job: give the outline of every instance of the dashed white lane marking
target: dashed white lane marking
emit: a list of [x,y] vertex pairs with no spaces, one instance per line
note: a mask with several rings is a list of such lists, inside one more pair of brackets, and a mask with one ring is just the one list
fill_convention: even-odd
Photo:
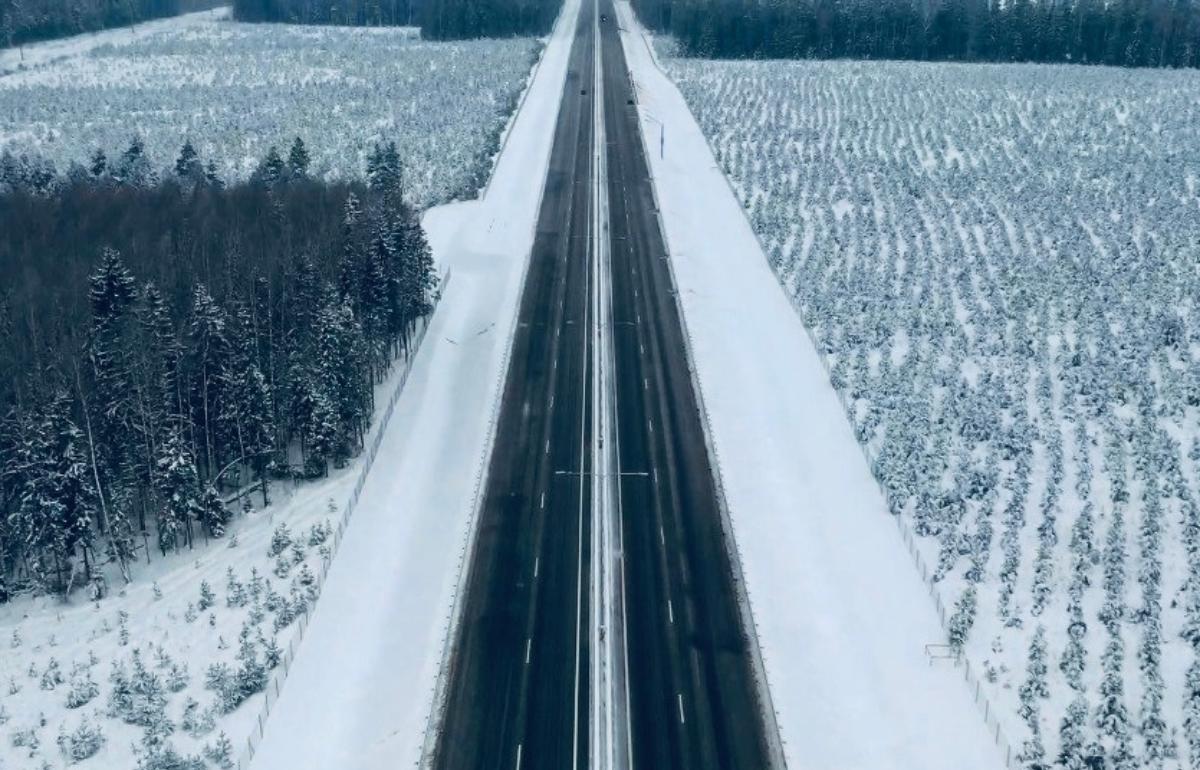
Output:
[[648,418],[648,422],[649,430],[650,433],[654,433],[654,425],[653,420],[652,418]]
[[517,750],[516,761],[515,767],[519,770],[521,766],[522,752],[522,744],[518,744]]
[[543,509],[545,508],[545,492],[541,492],[540,504],[540,508]]
[[643,384],[644,390],[648,390],[648,379],[644,377],[643,380]]
[[660,525],[659,529],[660,531],[660,543],[665,546],[665,536],[664,531],[662,526]]
[[686,722],[684,714],[682,699],[682,695],[679,693],[677,693],[677,698],[679,714],[680,723],[683,724]]
[[535,580],[538,576],[539,572],[540,561],[540,557],[535,557],[535,561],[534,576]]
[[549,404],[549,408],[552,410],[554,406],[555,400],[555,395],[552,394],[550,400]]
[[673,606],[672,601],[668,598],[668,602],[669,622],[674,625]]
[[549,454],[550,445],[550,441],[548,438],[545,443],[545,454]]
[[527,644],[525,658],[525,664],[528,665],[530,661],[531,653],[531,638],[527,638]]

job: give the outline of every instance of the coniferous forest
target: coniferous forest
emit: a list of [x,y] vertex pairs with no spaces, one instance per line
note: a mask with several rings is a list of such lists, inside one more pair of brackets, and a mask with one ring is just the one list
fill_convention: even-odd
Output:
[[1108,64],[1133,67],[1200,67],[1200,3],[1195,0],[1006,0],[669,0],[632,0],[641,20],[652,29],[673,34],[685,55],[707,58],[835,58]]
[[132,25],[142,21],[177,15],[181,13],[215,7],[216,0],[0,0],[0,49],[42,40],[59,38],[102,29]]
[[334,2],[314,2],[310,0],[233,0],[233,14],[239,21],[256,22],[281,22],[303,24],[328,24],[358,26],[392,26],[413,24],[414,3],[409,0],[338,0]]
[[339,0],[327,3],[315,3],[310,0],[233,0],[234,17],[241,21],[259,22],[268,21],[311,24],[380,25],[420,25],[422,37],[431,40],[445,40],[537,35],[548,34],[561,4],[558,0],[424,0],[418,3],[411,0]]
[[394,145],[374,149],[365,183],[328,183],[308,177],[309,151],[298,138],[286,155],[272,150],[249,181],[226,186],[188,143],[171,170],[152,170],[137,139],[117,159],[98,154],[63,177],[51,177],[14,161],[0,162],[0,532],[0,602],[25,589],[65,593],[86,585],[100,596],[110,575],[130,578],[132,564],[220,535],[232,511],[270,498],[276,480],[321,476],[359,452],[373,411],[373,388],[406,350],[417,321],[430,312],[435,280],[432,256],[415,210],[405,202],[402,168]]

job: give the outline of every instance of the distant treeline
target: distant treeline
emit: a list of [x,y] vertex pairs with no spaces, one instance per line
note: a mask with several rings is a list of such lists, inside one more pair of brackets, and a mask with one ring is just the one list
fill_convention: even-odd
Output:
[[219,536],[231,512],[249,502],[251,492],[266,502],[271,480],[320,475],[359,452],[373,411],[373,389],[408,345],[418,320],[431,311],[434,263],[416,212],[405,203],[400,161],[393,145],[375,149],[370,158],[367,183],[327,183],[308,176],[309,151],[298,139],[286,157],[272,150],[249,182],[226,186],[187,144],[172,169],[160,174],[149,167],[139,141],[114,160],[99,153],[64,176],[9,156],[0,157],[0,603],[14,590],[68,591],[85,584],[103,593],[106,572],[128,576],[136,559],[192,546],[196,538]]
[[0,47],[10,47],[30,42],[64,37],[109,28],[126,26],[150,19],[172,16],[185,12],[208,9],[223,4],[223,0],[0,0]]
[[684,55],[713,58],[839,58],[1021,62],[1070,62],[1124,66],[1200,67],[1200,3],[1195,0],[896,0],[632,0],[641,20],[654,30],[674,34]]
[[233,13],[236,20],[251,22],[278,22],[304,24],[366,26],[401,26],[414,24],[414,3],[410,0],[332,0],[325,2],[318,0],[233,0]]
[[267,21],[312,24],[373,25],[415,25],[420,27],[423,38],[437,40],[547,34],[561,6],[561,0],[332,0],[326,3],[315,0],[233,0],[234,17],[243,21]]
[[550,31],[561,5],[561,0],[417,0],[419,6],[417,11],[423,37],[427,39],[455,39],[525,35],[544,35]]

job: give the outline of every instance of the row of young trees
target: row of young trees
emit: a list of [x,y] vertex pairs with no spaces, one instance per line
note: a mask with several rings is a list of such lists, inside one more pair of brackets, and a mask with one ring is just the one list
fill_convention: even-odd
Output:
[[1069,62],[1123,66],[1200,67],[1200,4],[1192,0],[927,0],[633,0],[641,19],[654,30],[673,34],[686,55],[710,58],[845,58],[980,61]]
[[1184,78],[1142,69],[1116,78],[1079,67],[931,67],[912,63],[734,62],[668,57],[665,62],[735,188],[770,262],[810,332],[893,514],[911,523],[942,597],[951,601],[947,639],[979,671],[989,708],[1013,743],[1012,766],[1037,770],[1200,770],[1200,285],[1196,264],[1200,195],[1195,173],[1175,170],[1200,144],[1200,128]]
[[557,0],[340,0],[324,3],[312,0],[233,0],[234,17],[243,21],[258,22],[271,21],[310,24],[381,25],[420,25],[423,38],[441,40],[547,34],[561,5]]
[[10,172],[22,164],[0,162],[0,470],[0,602],[17,589],[66,593],[85,583],[102,593],[107,573],[129,578],[136,559],[192,546],[197,538],[221,535],[231,506],[257,492],[266,504],[272,479],[319,476],[359,452],[373,410],[373,387],[407,348],[416,323],[430,312],[435,280],[431,254],[415,210],[406,203],[400,162],[394,145],[376,148],[370,158],[367,183],[326,183],[308,177],[308,149],[297,139],[286,159],[273,149],[250,181],[226,187],[187,143],[172,170],[158,174],[149,169],[138,141],[112,163],[98,152],[89,165],[35,188]]

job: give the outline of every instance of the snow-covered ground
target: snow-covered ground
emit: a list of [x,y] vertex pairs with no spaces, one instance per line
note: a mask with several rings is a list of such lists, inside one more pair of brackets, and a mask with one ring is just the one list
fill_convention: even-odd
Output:
[[[681,94],[657,66],[627,3],[618,2],[626,54],[638,89],[643,128],[688,332],[749,593],[789,767],[822,770],[999,768],[1004,761],[958,669],[945,662],[931,664],[923,646],[946,638],[933,603],[890,516],[816,352],[775,277]],[[664,155],[658,151],[662,125],[665,129]]]
[[128,27],[114,28],[31,44],[20,47],[0,50],[0,76],[13,72],[38,68],[58,60],[83,55],[96,48],[109,45],[118,46],[126,45],[145,37],[198,25],[204,26],[211,22],[230,18],[230,10],[227,6],[203,11],[141,23],[132,28]]
[[224,179],[246,178],[274,144],[284,153],[297,135],[306,142],[312,155],[312,174],[328,177],[361,177],[367,155],[377,141],[395,141],[404,162],[408,196],[421,207],[475,192],[486,179],[501,131],[537,54],[538,40],[526,38],[449,42],[422,42],[414,28],[355,28],[236,23],[220,10],[143,24],[134,35],[127,28],[26,47],[24,68],[3,75],[16,53],[0,52],[0,152],[38,154],[65,172],[73,163],[84,165],[98,148],[115,161],[135,134],[143,138],[153,168],[160,169],[172,164],[185,140],[192,141],[204,162],[215,161]]
[[444,652],[450,609],[459,586],[464,548],[472,528],[478,486],[486,461],[548,158],[579,0],[569,0],[551,37],[483,199],[429,212],[424,220],[435,249],[446,256],[451,278],[382,446],[375,469],[363,490],[358,510],[331,571],[307,634],[251,766],[258,770],[289,770],[308,767],[359,770],[412,766],[421,755],[432,698]]
[[718,62],[666,56],[663,62],[707,137],[773,268],[818,347],[849,423],[893,512],[916,535],[913,542],[944,603],[949,639],[958,643],[1015,749],[1018,765],[1034,768],[1048,759],[1069,767],[1200,767],[1200,419],[1200,73],[1194,70],[1133,70],[1078,66],[933,64],[909,62]]
[[[0,734],[0,768],[56,768],[79,763],[91,736],[101,736],[102,744],[82,761],[81,767],[133,769],[146,730],[139,717],[154,714],[153,702],[161,696],[169,727],[167,740],[180,756],[206,758],[210,767],[220,768],[222,760],[204,756],[224,736],[228,741],[227,759],[234,760],[254,728],[266,695],[254,694],[227,713],[219,706],[223,696],[206,682],[211,665],[225,665],[235,672],[241,667],[241,632],[248,625],[257,664],[266,664],[265,651],[273,643],[282,658],[296,644],[305,611],[314,603],[324,565],[336,550],[335,533],[365,459],[360,457],[318,483],[277,483],[271,487],[271,504],[234,518],[225,537],[183,552],[134,566],[134,582],[99,602],[88,602],[80,590],[67,604],[51,597],[18,598],[0,606]],[[119,665],[142,697],[130,708],[121,707],[112,675]],[[391,376],[376,388],[376,402],[383,405],[401,385],[406,365],[398,361]],[[150,676],[136,676],[137,660]],[[383,427],[377,414],[372,436]],[[112,713],[115,709],[136,721]]]

